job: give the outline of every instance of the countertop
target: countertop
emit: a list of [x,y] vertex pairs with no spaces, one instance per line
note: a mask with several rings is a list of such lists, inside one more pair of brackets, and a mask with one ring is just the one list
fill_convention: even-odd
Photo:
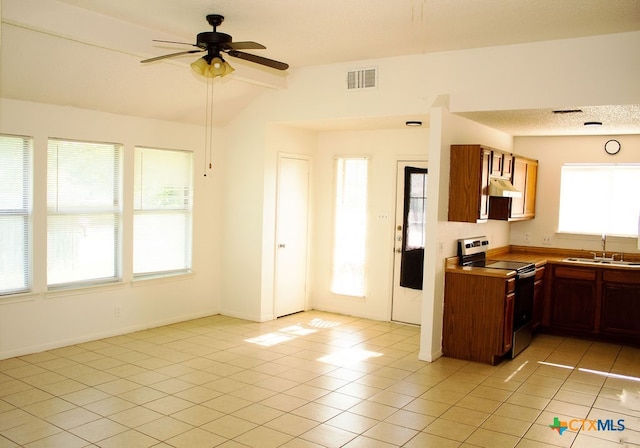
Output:
[[[590,258],[593,256],[591,252],[585,251],[568,249],[546,248],[523,246],[508,246],[490,250],[487,253],[487,259],[525,262],[534,263],[537,268],[545,266],[547,264],[560,264],[569,266],[592,267],[607,269],[627,270],[640,272],[640,268],[620,265],[593,265],[564,261],[567,257]],[[445,272],[453,272],[477,275],[507,278],[514,277],[517,272],[498,269],[491,269],[479,267],[464,267],[458,265],[458,256],[447,258],[445,262]],[[625,254],[625,260],[634,261],[640,261],[640,254]],[[611,256],[611,251],[606,255]]]

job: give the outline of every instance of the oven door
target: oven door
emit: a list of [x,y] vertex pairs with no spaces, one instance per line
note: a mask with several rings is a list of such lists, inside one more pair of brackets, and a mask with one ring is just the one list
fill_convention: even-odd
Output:
[[512,345],[511,357],[513,358],[525,349],[531,343],[532,336],[533,299],[535,275],[526,275],[516,279],[516,288],[514,302],[514,331]]

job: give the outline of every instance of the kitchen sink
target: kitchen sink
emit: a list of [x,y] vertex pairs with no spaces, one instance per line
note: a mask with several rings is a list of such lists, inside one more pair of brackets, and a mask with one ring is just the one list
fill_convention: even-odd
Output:
[[588,258],[572,257],[568,257],[562,261],[569,262],[598,265],[624,266],[627,267],[640,267],[640,262],[636,261],[625,261],[608,259],[598,258]]

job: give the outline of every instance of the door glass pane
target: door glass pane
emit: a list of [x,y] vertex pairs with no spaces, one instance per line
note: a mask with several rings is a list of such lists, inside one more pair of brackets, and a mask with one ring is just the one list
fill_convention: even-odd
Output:
[[420,290],[423,285],[424,254],[425,240],[425,222],[426,202],[427,168],[405,167],[404,206],[403,215],[403,241],[400,274],[400,286]]
[[[424,249],[425,237],[425,218],[426,196],[426,169],[422,169],[407,167],[405,175],[405,194],[409,194],[405,199],[405,210],[404,225],[405,229],[404,250],[420,249]],[[421,172],[412,172],[416,170],[421,170]]]

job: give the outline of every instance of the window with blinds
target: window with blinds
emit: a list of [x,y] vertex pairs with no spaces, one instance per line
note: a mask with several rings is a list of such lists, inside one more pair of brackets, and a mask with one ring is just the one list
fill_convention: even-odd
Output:
[[133,269],[134,277],[146,277],[187,272],[191,269],[192,247],[192,213],[193,197],[192,191],[193,153],[186,151],[157,149],[137,147],[135,152],[133,255]]
[[332,277],[331,292],[338,294],[360,297],[365,296],[365,271],[367,215],[368,160],[364,158],[338,158],[336,162],[336,189]]
[[32,163],[32,139],[28,137],[4,135],[0,135],[0,177],[1,181],[0,196],[0,295],[14,294],[29,291],[31,274],[30,250],[31,244]]
[[47,284],[53,288],[114,281],[118,280],[120,273],[121,174],[121,146],[116,144],[49,139],[47,155]]

